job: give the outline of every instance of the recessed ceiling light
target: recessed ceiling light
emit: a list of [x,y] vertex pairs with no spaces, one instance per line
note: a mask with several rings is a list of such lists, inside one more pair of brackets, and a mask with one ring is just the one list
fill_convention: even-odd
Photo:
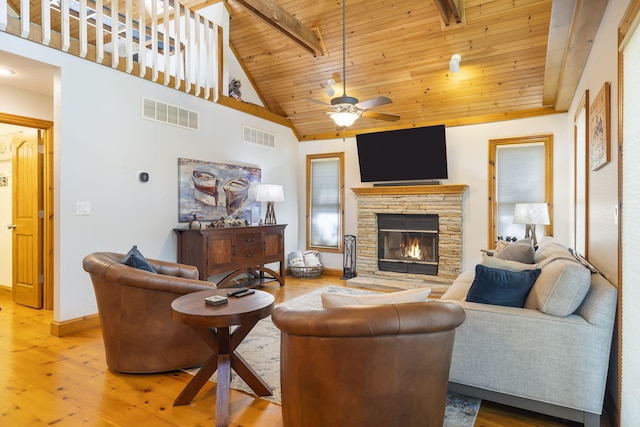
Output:
[[16,73],[12,70],[5,68],[0,67],[0,75],[3,76],[7,76],[15,74]]

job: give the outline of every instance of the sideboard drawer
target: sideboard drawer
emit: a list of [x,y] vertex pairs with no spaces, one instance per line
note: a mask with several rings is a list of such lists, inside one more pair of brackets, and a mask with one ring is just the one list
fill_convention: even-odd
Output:
[[241,233],[236,236],[236,246],[238,250],[246,248],[262,247],[262,233]]
[[252,264],[261,259],[263,250],[258,247],[253,248],[239,249],[236,254],[236,263],[239,264],[248,263]]

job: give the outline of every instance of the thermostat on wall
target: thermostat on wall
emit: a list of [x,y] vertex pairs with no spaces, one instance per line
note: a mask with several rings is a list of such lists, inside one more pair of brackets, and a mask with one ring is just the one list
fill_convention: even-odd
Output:
[[139,181],[145,183],[149,181],[150,177],[148,172],[139,172],[138,175]]

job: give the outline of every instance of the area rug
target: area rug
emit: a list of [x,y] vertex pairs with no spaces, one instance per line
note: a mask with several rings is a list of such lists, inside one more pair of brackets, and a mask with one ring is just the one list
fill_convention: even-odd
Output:
[[[267,396],[262,398],[278,404],[281,404],[280,383],[280,363],[279,359],[280,349],[280,332],[272,322],[270,316],[261,320],[257,324],[238,347],[237,351],[260,376],[272,387],[273,396]],[[447,399],[444,427],[472,427],[474,423],[482,400],[449,392]],[[373,291],[333,286],[329,286],[282,303],[292,308],[301,309],[321,309],[321,294],[325,292],[356,294],[372,294],[377,292]],[[251,394],[254,393],[235,372],[231,371],[231,388]],[[197,368],[186,371],[192,374],[197,373]],[[216,382],[216,373],[209,380]]]

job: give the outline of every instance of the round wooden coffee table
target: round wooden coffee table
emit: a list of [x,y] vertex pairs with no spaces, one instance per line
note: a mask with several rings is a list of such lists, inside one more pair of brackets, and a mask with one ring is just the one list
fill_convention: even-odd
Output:
[[[256,290],[254,294],[242,297],[228,297],[228,304],[214,306],[205,304],[205,297],[216,295],[226,296],[230,289],[219,289],[195,292],[179,297],[171,303],[172,317],[175,321],[191,326],[212,349],[212,354],[199,371],[175,400],[173,406],[188,405],[217,369],[216,411],[215,418],[217,427],[227,426],[229,421],[230,368],[232,368],[251,388],[259,396],[269,396],[273,393],[268,385],[246,362],[235,350],[259,320],[270,315],[274,306],[274,297],[267,292]],[[232,334],[229,327],[237,325]]]

